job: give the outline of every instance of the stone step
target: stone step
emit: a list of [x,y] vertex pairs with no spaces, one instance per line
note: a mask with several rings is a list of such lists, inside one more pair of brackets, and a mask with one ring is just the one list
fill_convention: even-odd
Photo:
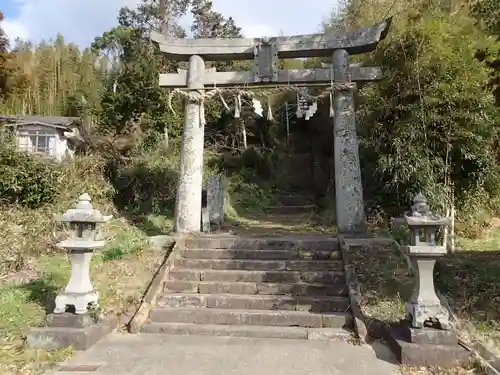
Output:
[[304,238],[290,237],[250,237],[228,236],[201,236],[197,237],[190,237],[185,240],[185,247],[188,249],[242,249],[257,250],[261,249],[278,250],[338,250],[339,246],[338,239],[334,237],[308,237]]
[[293,283],[289,284],[279,283],[261,283],[239,282],[220,282],[168,280],[164,284],[164,292],[169,293],[190,293],[213,294],[224,294],[251,295],[255,294],[262,295],[280,295],[303,296],[348,296],[348,291],[345,282],[325,285],[320,284],[300,283]]
[[176,263],[176,267],[192,269],[236,270],[273,271],[332,271],[337,270],[341,271],[343,267],[342,261],[338,260],[329,261],[305,260],[286,261],[282,260],[261,260],[245,259],[241,260],[229,259],[203,259],[181,258]]
[[181,256],[184,258],[193,259],[236,259],[259,260],[337,260],[341,259],[341,254],[338,249],[330,250],[319,250],[315,251],[307,250],[255,250],[233,249],[186,249],[181,252]]
[[238,325],[281,326],[294,326],[314,328],[323,328],[321,327],[334,328],[351,327],[353,319],[351,314],[343,312],[319,313],[314,313],[302,311],[272,310],[236,310],[220,309],[166,308],[155,308],[151,310],[149,318],[151,322],[168,323],[184,323],[207,324]]
[[175,322],[161,323],[156,322],[145,325],[141,328],[141,332],[146,333],[181,335],[215,336],[228,337],[265,338],[298,339],[320,340],[333,341],[346,341],[352,338],[352,333],[348,330],[340,328],[317,328],[260,326],[254,325],[250,326],[244,325],[228,325],[206,324],[181,323]]
[[313,197],[302,195],[298,195],[290,194],[288,195],[282,195],[278,197],[278,201],[282,204],[280,205],[289,206],[305,206],[312,205],[314,201]]
[[169,275],[171,280],[192,281],[208,281],[231,282],[252,282],[257,283],[261,282],[274,283],[306,283],[313,284],[318,283],[333,284],[345,282],[345,275],[343,271],[258,271],[236,270],[214,270],[182,269],[180,268],[171,270]]
[[244,295],[222,294],[165,294],[158,299],[157,307],[184,308],[190,307],[195,308],[241,309],[258,310],[281,310],[306,311],[319,313],[323,312],[346,311],[350,308],[350,301],[348,297],[338,297],[334,296],[326,297],[303,297],[263,295]]
[[279,215],[285,215],[304,214],[308,214],[313,212],[317,210],[317,205],[299,205],[295,206],[287,205],[279,205],[277,206],[269,206],[266,211],[270,214]]

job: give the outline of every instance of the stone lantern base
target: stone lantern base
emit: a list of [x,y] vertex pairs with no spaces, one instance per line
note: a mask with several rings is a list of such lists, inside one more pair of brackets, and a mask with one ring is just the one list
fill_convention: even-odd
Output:
[[385,338],[388,344],[396,355],[398,360],[402,365],[415,366],[438,366],[444,368],[450,368],[461,362],[465,362],[471,358],[471,353],[458,344],[458,339],[454,330],[445,330],[433,328],[413,328],[408,320],[402,320],[399,324],[393,327],[387,333]]
[[98,341],[117,328],[118,322],[116,317],[109,317],[102,319],[97,319],[89,314],[84,314],[62,313],[60,314],[49,314],[46,318],[46,326],[31,329],[27,336],[27,345],[31,348],[48,350],[52,350],[66,348],[71,346],[78,350],[86,350],[92,346]]

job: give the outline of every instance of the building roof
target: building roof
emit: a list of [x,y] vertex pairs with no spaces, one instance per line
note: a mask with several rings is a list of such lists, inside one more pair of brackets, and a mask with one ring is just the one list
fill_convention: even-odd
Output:
[[24,116],[4,115],[0,115],[0,122],[6,122],[6,126],[40,125],[48,126],[56,128],[60,128],[66,130],[71,130],[70,126],[74,123],[80,118],[76,117],[70,117],[48,116]]

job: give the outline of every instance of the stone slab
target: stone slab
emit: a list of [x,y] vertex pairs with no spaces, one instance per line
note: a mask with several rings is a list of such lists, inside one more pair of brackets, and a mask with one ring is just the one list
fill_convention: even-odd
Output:
[[265,282],[261,283],[229,282],[220,282],[173,280],[167,280],[164,284],[164,291],[170,293],[191,293],[214,294],[251,294],[278,295],[309,296],[347,296],[348,292],[345,282],[327,285],[300,283],[289,284],[281,283],[271,283]]
[[90,325],[85,328],[55,327],[41,327],[31,329],[27,335],[27,343],[28,347],[36,349],[53,350],[71,347],[72,346],[77,350],[87,350],[104,337],[116,329],[118,320],[116,317],[109,317],[98,323]]
[[242,326],[228,325],[204,324],[180,323],[170,322],[168,323],[153,323],[143,327],[142,332],[147,333],[156,333],[182,335],[216,336],[229,337],[265,338],[301,339],[308,339],[308,329],[303,327],[286,327],[254,326],[240,325]]
[[159,322],[163,323],[167,322],[188,323],[205,324],[240,325],[277,326],[296,326],[316,328],[328,327],[335,328],[341,328],[349,324],[352,319],[351,314],[342,312],[318,313],[312,313],[305,311],[277,310],[245,310],[209,308],[205,309],[197,309],[196,308],[156,308],[150,311],[150,320],[153,322]]
[[453,330],[444,330],[428,328],[423,328],[421,329],[409,327],[404,327],[401,331],[402,336],[405,341],[416,344],[453,345],[457,345],[458,341],[458,338],[456,334]]
[[[384,345],[369,345],[354,346],[343,341],[299,340],[288,339],[220,337],[154,334],[125,335],[118,333],[110,335],[86,352],[78,352],[64,365],[102,364],[92,375],[180,375],[235,375],[305,375],[344,375],[348,374],[363,375],[401,375],[393,355]],[[52,375],[75,375],[75,372],[56,372]]]
[[230,309],[271,310],[288,310],[317,312],[346,311],[349,309],[349,298],[345,297],[302,297],[263,295],[242,295],[220,294],[203,294],[195,293],[191,294],[177,293],[166,294],[159,298],[157,305],[159,307],[168,307],[172,308],[187,307],[207,308]]
[[96,323],[95,321],[91,316],[87,314],[80,315],[69,313],[62,313],[60,314],[48,314],[45,320],[46,326],[50,327],[71,328],[86,328]]
[[387,342],[396,356],[398,361],[403,365],[414,366],[436,366],[444,368],[450,368],[460,363],[467,361],[471,358],[472,354],[457,343],[453,345],[421,344],[406,342],[399,329],[391,329],[385,336]]
[[338,250],[338,240],[336,237],[318,236],[302,236],[262,237],[249,237],[214,235],[204,235],[202,236],[193,236],[186,238],[186,248],[191,249],[239,249],[258,250],[262,249],[285,250]]
[[255,250],[233,249],[187,249],[181,252],[182,258],[195,259],[225,259],[248,260],[331,260],[336,260],[340,259],[340,252],[337,250],[327,251],[303,251],[299,250],[295,251],[271,250]]

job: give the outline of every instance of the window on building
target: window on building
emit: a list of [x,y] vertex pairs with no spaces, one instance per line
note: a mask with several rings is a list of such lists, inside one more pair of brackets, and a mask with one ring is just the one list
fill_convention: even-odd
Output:
[[28,130],[19,133],[19,147],[21,150],[35,153],[52,154],[53,149],[55,142],[55,134],[53,131],[41,130]]

